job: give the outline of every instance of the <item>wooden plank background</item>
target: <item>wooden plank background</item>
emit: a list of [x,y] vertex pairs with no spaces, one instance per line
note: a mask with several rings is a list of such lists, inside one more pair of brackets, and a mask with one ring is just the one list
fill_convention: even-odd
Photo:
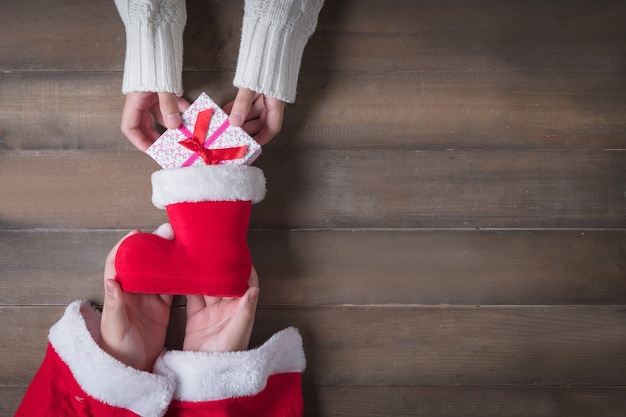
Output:
[[[307,416],[622,416],[626,405],[626,47],[626,1],[506,1],[328,0],[321,14],[317,31],[305,49],[296,104],[288,107],[283,131],[268,145],[258,163],[268,179],[268,198],[253,208],[249,243],[261,280],[261,302],[252,342],[257,344],[285,326],[297,326],[303,334],[308,363],[304,391]],[[153,229],[167,218],[151,205],[149,176],[158,166],[120,135],[121,85],[125,39],[123,26],[112,1],[36,0],[25,3],[0,0],[0,329],[0,415],[12,415],[43,357],[48,329],[74,298],[102,302],[101,278],[103,261],[111,246],[131,228]],[[184,84],[189,101],[205,90],[219,103],[227,103],[237,91],[231,85],[238,49],[242,2],[187,0],[189,19],[185,33]],[[177,298],[168,346],[179,347],[185,300]]]

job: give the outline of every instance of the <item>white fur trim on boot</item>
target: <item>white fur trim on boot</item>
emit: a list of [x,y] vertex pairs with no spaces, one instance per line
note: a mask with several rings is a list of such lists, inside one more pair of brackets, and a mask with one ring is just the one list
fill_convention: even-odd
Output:
[[126,365],[107,354],[95,341],[100,339],[100,313],[96,311],[87,303],[76,301],[67,307],[63,317],[50,329],[49,340],[52,346],[61,359],[67,364],[76,381],[86,393],[103,403],[130,410],[142,417],[158,417],[165,414],[174,392],[174,381],[166,376],[140,371]]
[[251,201],[256,204],[264,199],[266,191],[265,179],[262,169],[246,165],[207,165],[178,168],[163,169],[152,174],[152,185],[153,189],[152,202],[157,208],[164,209],[167,205],[186,202],[217,201]]
[[161,374],[173,376],[177,382],[175,399],[188,402],[202,402],[256,395],[264,389],[270,376],[283,373],[303,372],[306,364],[301,337],[297,329],[291,327],[277,333],[264,344],[256,349],[238,352],[208,352],[170,351],[157,360],[154,371]]

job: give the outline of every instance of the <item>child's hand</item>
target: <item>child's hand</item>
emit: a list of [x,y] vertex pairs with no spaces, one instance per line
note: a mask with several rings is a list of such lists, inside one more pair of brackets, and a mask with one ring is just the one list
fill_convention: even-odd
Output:
[[[104,275],[105,296],[101,324],[101,347],[112,356],[127,365],[143,371],[151,371],[156,360],[164,348],[164,343],[169,319],[172,296],[164,295],[129,293],[124,292],[115,278],[115,255],[120,244],[125,238],[138,232],[134,231],[118,242],[109,254],[106,260]],[[164,238],[173,239],[174,235],[170,225],[168,224],[160,227],[155,233]]]
[[255,315],[259,292],[258,283],[258,276],[253,267],[248,283],[249,287],[241,298],[228,298],[204,296],[187,296],[187,320],[183,350],[211,352],[222,351],[238,351],[247,350],[254,322]]
[[180,125],[181,119],[180,114],[186,110],[190,105],[187,101],[171,93],[139,92],[126,93],[125,105],[122,113],[121,130],[128,139],[140,150],[145,152],[148,148],[160,135],[158,131],[154,128],[153,119],[159,124],[169,129],[176,129]]
[[241,127],[262,146],[266,144],[275,136],[279,133],[282,127],[283,120],[286,103],[278,99],[261,94],[245,88],[240,88],[235,100],[225,105],[224,110],[229,116],[229,121],[231,125]]

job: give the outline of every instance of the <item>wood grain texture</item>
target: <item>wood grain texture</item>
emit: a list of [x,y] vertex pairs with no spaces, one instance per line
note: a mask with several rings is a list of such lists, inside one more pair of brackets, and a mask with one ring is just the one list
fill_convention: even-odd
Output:
[[35,0],[27,3],[2,2],[3,13],[0,17],[0,51],[4,52],[0,71],[34,71],[38,70],[77,71],[88,69],[114,69],[121,70],[123,66],[125,42],[124,27],[113,1],[99,2],[85,2],[74,0]]
[[588,70],[621,70],[625,57],[619,51],[624,49],[624,29],[621,23],[626,7],[623,1],[612,2],[606,1],[593,2],[581,1],[558,3],[544,1],[520,2],[510,1],[450,2],[401,0],[387,2],[383,9],[376,1],[345,1],[326,4],[321,15],[317,32],[307,50],[304,67],[316,64],[329,71],[358,69],[365,72],[426,70],[431,71],[482,71],[541,70],[568,71],[574,68]]
[[123,149],[128,150],[134,148],[127,139],[122,140],[120,126],[124,97],[121,93],[122,74],[105,73],[43,72],[10,72],[0,74],[0,148],[11,150],[66,149]]
[[[626,127],[622,116],[626,110],[626,86],[623,73],[603,73],[601,77],[594,73],[528,72],[502,73],[485,72],[459,73],[440,72],[354,73],[304,73],[300,80],[296,104],[287,115],[287,122],[276,144],[298,149],[361,149],[365,148],[427,150],[464,149],[625,149],[624,134]],[[185,76],[186,91],[194,98],[204,89],[210,74],[192,73]]]
[[[266,154],[279,149],[344,149],[473,150],[477,149],[582,150],[626,149],[624,114],[626,110],[626,84],[623,73],[563,72],[514,72],[431,73],[413,72],[386,74],[357,73],[303,73],[300,81],[297,102],[288,108],[282,132],[266,148]],[[119,128],[124,99],[121,93],[122,74],[106,72],[0,72],[0,150],[91,149],[128,150],[134,148],[122,135]],[[193,100],[204,90],[219,104],[224,105],[235,96],[231,72],[190,72],[183,74],[187,100]]]
[[[358,71],[373,72],[390,71],[513,71],[518,70],[569,71],[574,68],[589,71],[623,71],[625,58],[622,52],[626,47],[622,22],[626,11],[624,1],[571,1],[566,3],[499,1],[466,2],[459,0],[446,2],[401,0],[389,1],[383,9],[375,0],[347,0],[327,3],[321,13],[317,30],[305,52],[302,71]],[[5,57],[0,65],[0,70],[122,70],[125,42],[124,28],[112,2],[87,3],[64,0],[38,1],[24,5],[19,3],[3,4],[3,14],[0,18],[0,47]],[[187,2],[188,21],[185,33],[185,70],[231,70],[235,67],[239,43],[242,11],[242,2],[191,0]],[[26,30],[34,25],[39,30]]]
[[[626,234],[626,1],[410,0],[327,0],[315,33],[304,51],[296,104],[287,107],[283,130],[265,149],[258,163],[268,178],[268,198],[253,208],[249,244],[263,286],[253,342],[254,346],[288,325],[300,328],[309,364],[304,378],[305,416],[622,416],[626,407]],[[125,33],[113,1],[35,0],[27,3],[0,1],[0,330],[0,415],[12,415],[44,355],[48,330],[74,298],[102,302],[102,266],[110,247],[131,228],[153,229],[168,218],[150,203],[150,174],[158,167],[124,138],[118,129],[124,100],[121,91]],[[192,100],[205,90],[221,105],[234,98],[233,75],[237,59],[243,1],[187,0],[184,66],[185,98]],[[184,330],[184,299],[177,296],[166,346],[180,348]]]
[[[626,228],[626,151],[452,151],[430,152],[392,150],[376,151],[349,151],[294,151],[276,152],[263,156],[258,165],[266,172],[269,193],[264,201],[253,208],[251,228],[585,228]],[[150,158],[138,152],[91,151],[0,152],[0,198],[3,202],[0,225],[4,228],[68,227],[93,228],[118,228],[153,227],[165,221],[164,211],[155,209],[150,203],[151,189],[149,177],[158,167]]]
[[[392,307],[282,308],[259,308],[251,345],[258,345],[277,331],[289,326],[300,328],[308,363],[305,377],[308,385],[377,386],[466,385],[626,385],[626,315],[622,306],[585,306],[473,307]],[[63,307],[1,307],[0,324],[6,333],[0,342],[0,352],[5,359],[0,363],[0,385],[23,385],[28,383],[37,369],[45,352],[47,328],[62,315]],[[177,308],[175,315],[181,316],[183,308]]]
[[305,403],[305,416],[320,416],[331,417],[348,416],[377,417],[383,415],[437,417],[441,416],[476,417],[539,417],[560,416],[583,417],[600,415],[606,417],[621,417],[626,404],[626,393],[624,387],[552,387],[532,386],[516,387],[494,386],[471,386],[369,387],[357,387],[339,386],[337,387],[305,387],[304,393]]
[[[626,300],[624,269],[626,265],[626,231],[547,231],[351,230],[254,230],[249,233],[248,240],[255,266],[261,278],[261,306],[398,305],[581,305],[624,304]],[[81,298],[102,303],[102,275],[104,260],[110,249],[127,232],[110,230],[0,231],[0,275],[3,280],[0,304],[7,306],[49,304],[64,305]]]
[[[622,417],[626,401],[626,387],[597,387],[593,386],[571,387],[547,387],[537,386],[515,387],[491,386],[454,386],[402,387],[304,386],[303,393],[305,404],[304,417],[315,416],[335,417],[346,416],[378,417],[382,415],[441,417],[452,415],[462,417],[548,417],[557,416],[584,417],[599,415],[606,417]],[[25,386],[0,387],[0,414],[9,416],[14,414],[25,392]]]
[[[115,72],[92,72],[54,71],[52,72],[14,72],[0,73],[0,149],[16,150],[68,149],[73,150],[96,149],[129,150],[136,149],[120,132],[121,114],[125,99],[121,92],[122,74]],[[209,75],[204,78],[203,88],[210,92],[213,99],[223,105],[234,97],[236,90],[231,86],[233,73],[218,73]],[[189,99],[195,99],[197,95]]]
[[397,307],[352,307],[317,309],[260,309],[253,345],[283,327],[292,326],[299,328],[303,336],[308,363],[306,378],[314,385],[514,385],[624,385],[626,341],[626,316],[622,305],[591,307],[587,306],[485,307],[460,308],[455,306]]

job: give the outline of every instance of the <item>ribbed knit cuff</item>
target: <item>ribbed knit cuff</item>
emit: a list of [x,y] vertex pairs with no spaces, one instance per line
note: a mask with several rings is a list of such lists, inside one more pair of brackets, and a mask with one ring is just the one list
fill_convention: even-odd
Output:
[[233,84],[237,87],[243,87],[291,103],[295,101],[298,77],[303,53],[306,44],[315,29],[319,12],[323,4],[322,0],[295,0],[291,3],[277,0],[262,1],[258,0],[246,0],[240,47],[237,68]]
[[155,1],[148,4],[143,2],[115,0],[126,29],[126,52],[122,93],[141,91],[168,92],[174,93],[179,96],[183,94],[182,80],[183,34],[186,21],[185,0],[175,0]]

